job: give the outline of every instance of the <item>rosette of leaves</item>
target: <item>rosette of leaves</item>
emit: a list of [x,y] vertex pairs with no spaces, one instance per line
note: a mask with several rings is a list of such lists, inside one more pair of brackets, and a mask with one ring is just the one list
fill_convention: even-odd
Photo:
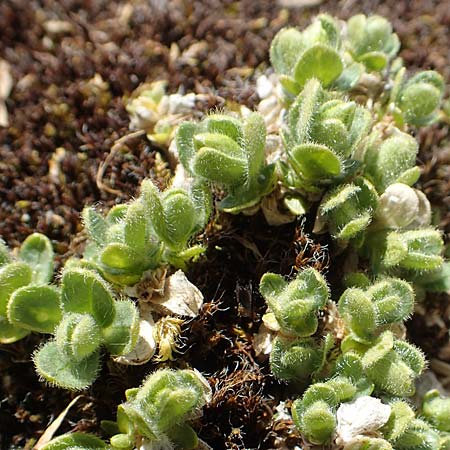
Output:
[[92,435],[78,432],[61,435],[39,448],[42,450],[98,450],[107,448],[107,444],[100,439]]
[[48,284],[52,280],[54,265],[53,259],[54,255],[50,240],[42,234],[34,233],[23,242],[18,252],[17,259],[11,256],[5,244],[0,239],[0,343],[12,343],[23,338],[31,332],[52,333],[62,317],[59,292],[57,288]]
[[435,389],[434,389],[427,392],[424,397],[422,407],[422,417],[440,431],[450,433],[450,397],[444,397]]
[[207,223],[211,210],[209,193],[204,186],[196,185],[189,191],[179,188],[172,188],[160,193],[150,180],[144,180],[141,186],[141,196],[129,204],[116,206],[104,217],[90,207],[86,207],[83,211],[84,224],[91,241],[87,247],[84,256],[85,260],[99,270],[104,278],[113,283],[120,285],[134,285],[139,281],[146,270],[153,270],[167,262],[181,267],[185,261],[203,250],[200,248],[188,249],[187,244],[191,237]]
[[391,184],[398,183],[403,183],[409,186],[413,185],[418,179],[420,175],[420,171],[416,164],[416,158],[418,151],[418,142],[411,136],[402,132],[396,128],[392,128],[387,138],[382,138],[380,131],[374,131],[369,138],[369,140],[364,152],[364,176],[370,180],[380,194],[384,192]]
[[368,233],[361,251],[362,254],[370,259],[372,268],[375,273],[391,271],[391,272],[400,271],[401,275],[413,280],[419,273],[429,271],[434,273],[442,269],[444,261],[442,254],[444,245],[441,233],[437,230],[430,228],[422,228],[424,229],[406,230],[384,230]]
[[259,204],[261,198],[271,192],[275,185],[274,166],[265,164],[266,129],[263,117],[257,113],[252,113],[242,121],[229,116],[214,114],[209,116],[199,124],[188,122],[183,123],[178,129],[176,135],[176,143],[181,163],[189,175],[198,179],[202,179],[218,186],[224,190],[227,195],[219,204],[220,209],[230,213],[236,214]]
[[441,103],[445,88],[444,81],[441,75],[434,71],[424,71],[416,74],[407,80],[405,76],[405,70],[403,67],[396,75],[390,98],[392,103],[395,105],[394,115],[396,119],[402,126],[404,122],[416,126],[423,126],[428,125],[436,121],[438,117],[437,111]]
[[328,333],[320,343],[315,338],[296,338],[279,335],[274,339],[270,356],[270,367],[274,376],[279,379],[288,382],[301,383],[318,373],[325,367],[327,360],[327,356],[333,347],[334,339]]
[[198,371],[191,370],[175,370],[164,369],[151,374],[140,388],[126,390],[126,402],[118,406],[117,425],[119,433],[111,438],[111,449],[122,449],[131,450],[140,443],[145,442],[158,448],[188,450],[196,448],[198,444],[198,437],[188,422],[197,415],[201,408],[211,399],[211,390],[207,382]]
[[280,327],[280,332],[288,336],[303,337],[301,338],[312,336],[317,330],[319,321],[318,318],[319,312],[324,309],[328,302],[330,293],[325,279],[318,271],[312,268],[307,268],[297,273],[296,277],[292,280],[288,282],[280,275],[272,273],[267,273],[262,276],[260,283],[260,291],[269,306],[269,310],[274,316]]
[[392,278],[384,278],[374,284],[367,289],[351,288],[345,290],[339,300],[338,306],[340,314],[353,340],[369,345],[376,339],[380,331],[391,325],[400,324],[407,320],[413,314],[414,304],[414,291],[410,284],[400,279]]
[[100,367],[100,348],[105,347],[112,355],[121,355],[129,353],[135,346],[139,331],[139,315],[135,306],[131,301],[115,299],[109,286],[97,273],[83,268],[73,268],[64,271],[61,281],[61,295],[63,318],[55,330],[55,338],[42,346],[34,355],[36,370],[43,379],[54,385],[73,390],[80,390],[89,386],[95,379]]
[[280,83],[289,94],[297,95],[309,80],[313,78],[319,80],[324,86],[328,86],[340,76],[344,68],[340,53],[341,42],[340,31],[335,19],[327,15],[320,15],[311,25],[301,32],[294,28],[285,28],[278,32],[272,42],[270,50],[270,58],[272,65],[279,76]]
[[306,390],[301,399],[295,400],[292,406],[292,415],[294,423],[299,430],[306,438],[310,442],[317,445],[322,445],[330,442],[335,431],[337,423],[336,418],[336,411],[340,403],[351,401],[357,393],[357,389],[348,377],[338,376],[328,381],[313,384]]
[[400,47],[400,42],[397,35],[393,32],[391,23],[381,16],[375,15],[368,17],[362,14],[351,17],[347,22],[346,42],[350,53],[355,61],[362,63],[370,71],[381,71],[387,66],[388,62],[396,56]]
[[352,365],[361,365],[364,374],[367,379],[375,385],[375,391],[393,396],[406,397],[413,395],[415,391],[415,379],[421,374],[425,367],[426,363],[424,356],[420,350],[406,341],[395,338],[391,331],[387,330],[378,336],[378,338],[369,344],[365,344],[356,339],[351,335],[346,337],[341,344],[341,349],[344,354],[349,353],[348,357],[354,358]]
[[363,177],[358,177],[353,182],[337,186],[336,188],[326,193],[321,202],[319,209],[318,222],[326,222],[331,235],[336,239],[343,240],[349,240],[356,237],[368,227],[371,222],[378,203],[378,195],[374,187],[368,180]]
[[286,184],[317,192],[317,187],[339,181],[356,168],[357,164],[351,158],[368,132],[371,124],[371,114],[367,110],[353,102],[340,99],[324,90],[318,80],[312,78],[306,85],[289,110],[286,126],[282,135],[288,157],[289,167],[282,167]]
[[185,262],[203,252],[204,248],[197,245],[189,246],[189,242],[195,234],[201,231],[208,222],[212,208],[210,191],[203,182],[196,182],[191,185],[189,191],[181,188],[170,188],[161,193],[150,180],[144,180],[141,186],[141,193],[140,198],[146,207],[155,234],[162,243],[163,250],[162,255],[162,260],[178,267],[184,268]]

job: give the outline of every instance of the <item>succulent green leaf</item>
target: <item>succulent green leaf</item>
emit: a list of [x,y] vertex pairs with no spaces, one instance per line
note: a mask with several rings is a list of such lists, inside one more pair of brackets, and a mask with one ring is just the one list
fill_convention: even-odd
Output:
[[213,148],[203,147],[197,152],[193,167],[195,173],[213,182],[225,185],[229,185],[233,186],[241,184],[245,181],[246,174],[248,169],[245,161],[243,158],[234,156],[227,154],[222,151]]
[[195,431],[186,423],[181,423],[183,424],[178,424],[169,429],[167,434],[170,436],[170,440],[179,448],[186,450],[192,450],[196,449],[199,443],[199,440]]
[[115,316],[114,300],[110,289],[106,282],[101,279],[96,273],[85,269],[72,269],[64,271],[61,282],[62,288],[62,302],[64,312],[86,313],[91,314],[102,328],[111,324]]
[[108,327],[103,329],[102,333],[105,345],[109,352],[114,355],[121,355],[126,354],[132,351],[136,344],[139,332],[139,314],[134,304],[130,301],[122,300],[124,301],[115,301],[115,307],[116,311],[114,320]]
[[360,289],[353,288],[345,290],[339,301],[339,311],[344,320],[354,334],[355,339],[361,339],[363,343],[369,341],[373,337],[376,327],[376,322],[377,318],[375,308],[369,296],[368,296]]
[[92,435],[79,432],[70,433],[59,436],[51,441],[40,448],[42,450],[95,450],[106,449],[107,447],[106,443],[100,439]]
[[396,401],[391,404],[391,414],[388,421],[384,427],[382,428],[383,436],[391,442],[395,442],[399,440],[408,427],[410,423],[415,416],[413,409],[404,401]]
[[106,236],[107,234],[108,226],[103,216],[96,211],[95,208],[88,206],[83,209],[82,214],[82,219],[86,230],[91,240],[95,242],[99,246],[104,245]]
[[305,51],[297,62],[295,66],[293,75],[296,82],[302,87],[309,79],[315,78],[321,81],[324,86],[330,85],[333,81],[337,79],[342,72],[343,66],[340,56],[335,50],[327,46],[318,44],[311,47]]
[[52,286],[46,285],[33,285],[19,288],[11,295],[8,305],[8,318],[11,324],[32,331],[44,333],[53,333],[56,326],[62,319],[62,315],[60,293],[58,289]]
[[278,32],[273,40],[270,49],[270,61],[276,72],[280,74],[290,75],[293,71],[299,56],[304,49],[304,45],[302,41],[302,33],[294,28],[285,28]]
[[7,313],[7,307],[10,297],[16,289],[27,285],[31,283],[33,274],[32,270],[29,265],[21,262],[17,262],[8,264],[0,269],[0,316],[6,317]]
[[150,239],[151,228],[151,224],[147,217],[147,211],[145,205],[138,200],[131,203],[128,207],[124,221],[124,238],[125,244],[137,254],[145,254],[148,247],[148,243]]
[[193,141],[194,135],[197,129],[197,125],[192,122],[183,122],[177,129],[175,136],[175,140],[177,149],[179,154],[180,161],[183,166],[187,172],[191,175],[193,174],[193,170],[192,166],[195,155],[195,149]]
[[21,339],[30,334],[29,330],[13,325],[9,322],[5,316],[0,316],[0,344],[10,344],[15,342]]
[[365,160],[366,166],[365,173],[375,186],[378,192],[383,193],[389,185],[398,182],[405,182],[405,177],[412,168],[416,174],[416,169],[414,169],[418,147],[416,140],[413,137],[398,131],[382,142],[373,143],[366,151]]
[[93,318],[88,314],[67,313],[56,329],[55,336],[55,340],[60,350],[64,353],[67,358],[79,361],[89,356],[97,350],[101,344],[101,330]]
[[19,252],[19,259],[29,265],[33,271],[33,282],[40,284],[49,282],[52,278],[54,266],[53,261],[54,254],[51,242],[45,235],[38,233],[33,233],[32,235],[28,236],[21,246]]
[[428,391],[424,397],[422,408],[422,414],[424,418],[436,428],[441,431],[450,432],[450,398],[441,396],[441,394],[435,388],[434,390]]
[[59,347],[55,341],[51,341],[46,344],[34,354],[34,362],[39,375],[50,384],[71,390],[82,390],[89,386],[95,379],[100,368],[100,362],[99,351],[95,352],[88,357],[79,361],[73,360],[60,351]]
[[335,415],[326,402],[322,401],[317,401],[308,407],[301,415],[301,421],[299,425],[296,424],[310,442],[317,445],[324,444],[331,440],[332,435],[336,427],[336,420]]
[[333,153],[334,152],[324,145],[309,143],[311,144],[301,144],[293,148],[290,154],[292,163],[305,179],[313,181],[319,179],[325,179],[334,177],[340,174],[342,169],[339,157]]
[[142,261],[137,253],[127,245],[118,243],[111,243],[106,246],[101,254],[100,260],[103,271],[103,276],[110,282],[127,285],[132,285],[138,282],[142,275],[143,270]]

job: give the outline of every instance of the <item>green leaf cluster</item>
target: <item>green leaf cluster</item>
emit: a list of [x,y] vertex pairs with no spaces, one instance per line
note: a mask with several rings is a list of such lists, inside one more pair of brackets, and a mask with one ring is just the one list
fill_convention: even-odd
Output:
[[262,197],[273,191],[275,180],[274,165],[266,165],[265,160],[266,129],[263,117],[257,113],[252,113],[242,121],[229,116],[218,114],[212,114],[198,124],[190,122],[183,123],[178,129],[176,135],[176,142],[180,160],[187,173],[197,179],[206,181],[223,189],[227,195],[219,204],[219,208],[227,212],[235,214],[252,207],[259,203]]
[[131,450],[143,438],[147,441],[156,445],[167,445],[163,448],[174,448],[184,450],[188,450],[196,448],[198,444],[198,438],[195,432],[188,423],[210,398],[211,390],[207,382],[198,372],[191,370],[176,370],[162,369],[152,374],[146,379],[141,387],[127,390],[126,395],[127,401],[118,407],[117,420],[118,433],[111,438],[111,449],[122,449]]
[[188,190],[180,188],[170,188],[161,193],[150,180],[143,180],[141,187],[141,195],[131,203],[114,206],[104,218],[92,207],[86,207],[83,212],[83,219],[90,241],[86,249],[81,265],[94,268],[100,272],[105,279],[120,286],[134,285],[140,280],[144,272],[155,269],[168,263],[178,267],[184,267],[185,262],[202,252],[203,248],[197,246],[189,247],[189,240],[207,224],[211,210],[211,197],[205,186],[199,183],[191,185]]
[[45,236],[35,232],[25,240],[20,247],[16,259],[11,255],[3,241],[0,240],[0,343],[12,343],[23,338],[32,332],[47,333],[52,333],[62,317],[59,292],[57,288],[49,284],[53,276],[54,256],[51,241]]
[[121,355],[129,353],[136,344],[139,331],[139,314],[134,304],[128,300],[116,300],[108,284],[96,273],[87,269],[77,268],[72,268],[64,270],[61,281],[61,293],[62,319],[57,326],[54,333],[54,339],[44,344],[34,355],[34,360],[37,372],[45,380],[54,385],[73,390],[80,390],[85,388],[93,382],[100,368],[100,350],[103,345],[112,355]]

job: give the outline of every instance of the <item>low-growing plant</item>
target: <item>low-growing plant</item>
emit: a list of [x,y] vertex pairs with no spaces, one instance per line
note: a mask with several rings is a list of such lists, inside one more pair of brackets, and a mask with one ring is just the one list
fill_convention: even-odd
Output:
[[126,395],[127,401],[118,407],[117,418],[117,426],[119,433],[114,435],[111,439],[111,448],[131,450],[147,443],[156,448],[189,450],[197,448],[198,438],[195,432],[188,422],[196,417],[203,406],[210,400],[211,390],[207,382],[199,372],[191,370],[176,370],[162,369],[152,374],[146,379],[141,387],[127,390]]
[[[176,184],[161,193],[149,179],[142,182],[139,198],[114,207],[104,216],[91,207],[84,208],[83,219],[89,239],[82,259],[67,262],[58,287],[50,284],[53,274],[53,252],[48,238],[35,233],[23,243],[15,259],[0,242],[0,343],[11,343],[34,331],[55,335],[34,353],[37,372],[49,383],[76,391],[90,386],[99,371],[101,348],[114,355],[126,355],[136,346],[140,318],[133,301],[116,298],[108,281],[120,292],[139,292],[123,288],[136,285],[150,272],[169,266],[181,268],[206,249],[193,243],[192,239],[205,228],[211,214],[213,193],[222,200],[217,205],[222,212],[252,214],[275,203],[274,214],[288,207],[291,220],[298,214],[316,215],[313,233],[330,233],[331,252],[339,252],[342,265],[335,273],[335,259],[331,258],[333,293],[321,271],[302,266],[290,280],[270,272],[262,276],[259,289],[269,308],[263,319],[269,365],[276,379],[290,384],[296,398],[292,405],[292,418],[306,446],[313,445],[346,450],[450,450],[450,400],[434,390],[427,392],[417,412],[408,402],[427,363],[421,350],[405,339],[405,322],[413,315],[416,291],[450,291],[450,264],[444,261],[443,234],[432,226],[432,208],[424,193],[412,187],[419,179],[418,144],[410,129],[436,122],[444,90],[443,77],[431,70],[409,75],[397,55],[401,44],[390,23],[382,17],[358,15],[344,22],[322,14],[302,32],[294,28],[281,29],[271,44],[270,57],[282,93],[273,85],[275,112],[270,120],[259,113],[210,114],[198,122],[185,121],[175,130],[162,81],[147,87],[127,105],[135,128],[145,129],[149,139],[167,145],[172,135],[182,168],[177,173]],[[118,406],[117,421],[104,423],[112,436],[108,445],[95,437],[76,433],[61,436],[42,447],[46,450],[93,448],[132,449],[197,449],[200,440],[189,423],[211,398],[211,388],[198,371],[163,369],[151,374],[140,388],[126,390],[126,402]],[[180,333],[180,318],[170,318],[166,323],[174,331],[161,346],[161,360],[171,359],[174,337]],[[184,99],[192,109],[194,98],[188,94]],[[266,121],[272,134],[267,140]]]
[[256,113],[252,113],[242,121],[233,117],[215,114],[209,116],[199,124],[188,122],[181,124],[176,133],[176,142],[181,163],[189,175],[205,180],[224,189],[227,195],[219,204],[219,208],[227,212],[236,213],[247,210],[260,202],[261,198],[273,190],[275,182],[274,165],[265,163],[266,128],[263,117]]
[[136,345],[139,329],[139,314],[133,303],[128,300],[116,300],[110,288],[104,280],[96,273],[87,269],[72,268],[64,271],[61,281],[61,291],[62,319],[55,329],[53,340],[44,344],[34,355],[34,360],[37,372],[46,381],[54,385],[73,390],[82,390],[91,384],[97,376],[100,366],[100,349],[103,345],[112,355],[121,355],[129,353]]
[[112,283],[123,286],[136,284],[146,271],[155,269],[166,264],[171,264],[177,267],[184,267],[185,262],[202,252],[203,248],[199,246],[188,247],[190,239],[203,228],[209,219],[211,208],[210,195],[205,186],[199,183],[192,185],[189,190],[178,188],[170,188],[162,194],[150,180],[144,180],[141,186],[141,195],[130,204],[114,206],[104,218],[92,207],[86,207],[83,212],[84,223],[90,239],[84,255],[84,261],[100,271],[103,277]]

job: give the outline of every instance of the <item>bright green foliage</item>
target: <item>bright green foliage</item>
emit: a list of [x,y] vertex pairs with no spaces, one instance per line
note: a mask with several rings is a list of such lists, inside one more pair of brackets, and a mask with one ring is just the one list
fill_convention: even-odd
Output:
[[363,254],[370,258],[373,270],[376,272],[396,268],[404,269],[407,271],[431,271],[441,269],[443,262],[443,241],[440,231],[428,228],[423,229],[402,231],[381,231],[369,234],[364,245]]
[[367,69],[371,71],[380,71],[385,68],[390,60],[396,56],[400,47],[400,43],[397,35],[392,31],[392,27],[389,21],[382,17],[377,15],[367,17],[362,14],[354,16],[348,20],[347,24],[348,44],[350,53],[355,60],[364,64]]
[[409,424],[405,431],[395,444],[395,448],[401,450],[430,450],[441,449],[440,444],[440,438],[439,433],[426,422],[415,417]]
[[106,449],[107,447],[106,443],[96,437],[92,435],[77,432],[62,435],[52,440],[39,449],[44,450],[95,450]]
[[201,184],[194,184],[189,191],[177,188],[169,189],[161,194],[149,179],[142,182],[140,197],[127,205],[115,206],[104,218],[91,207],[86,207],[83,212],[84,223],[91,241],[85,252],[85,260],[97,268],[108,281],[120,285],[132,285],[138,282],[145,271],[154,269],[168,262],[179,266],[203,250],[197,247],[188,248],[188,242],[208,221],[211,209],[209,192]]
[[297,427],[312,444],[324,444],[330,441],[336,427],[336,411],[340,403],[352,400],[358,391],[350,379],[345,377],[340,376],[325,382],[317,383],[310,386],[305,392],[302,398],[295,401],[292,406],[292,414],[294,422]]
[[323,355],[324,349],[319,346],[313,339],[289,339],[279,336],[274,340],[270,358],[270,364],[271,370],[276,378],[287,381],[303,381],[307,379],[320,368],[323,360]]
[[174,371],[165,368],[154,373],[147,378],[142,387],[126,391],[127,402],[118,406],[117,423],[120,433],[111,438],[112,448],[132,450],[139,439],[143,438],[154,444],[165,444],[167,449],[177,448],[183,450],[195,449],[199,443],[196,433],[187,423],[210,399],[211,390],[207,382],[198,372],[191,370],[180,370]]
[[363,177],[359,177],[352,183],[341,185],[326,194],[322,200],[319,210],[321,220],[328,222],[328,227],[331,234],[335,239],[348,240],[354,238],[368,227],[372,220],[373,214],[377,206],[378,198],[377,192],[371,183]]
[[408,80],[405,80],[405,70],[401,69],[398,73],[395,79],[395,83],[391,95],[391,100],[399,110],[395,112],[402,117],[402,121],[418,126],[425,126],[437,120],[437,110],[441,103],[444,91],[444,82],[442,76],[434,71],[427,71],[419,72]]
[[215,114],[209,116],[199,124],[187,122],[180,126],[176,135],[176,142],[180,160],[188,174],[202,179],[219,186],[224,189],[227,195],[219,204],[219,208],[227,212],[236,213],[256,205],[262,198],[274,189],[274,166],[265,164],[265,153],[266,131],[264,120],[262,116],[256,113],[251,113],[243,122],[230,116]]
[[282,29],[275,37],[271,44],[270,57],[273,67],[280,76],[280,82],[285,90],[291,94],[297,95],[308,80],[314,78],[320,80],[324,86],[328,86],[340,76],[344,67],[339,51],[341,43],[339,29],[335,20],[327,15],[321,15],[308,27],[302,33],[293,28]]
[[34,233],[23,242],[19,250],[17,260],[11,257],[4,242],[0,242],[0,343],[11,343],[23,338],[31,332],[52,333],[61,318],[60,294],[57,288],[48,284],[53,276],[53,252],[50,240],[42,234]]
[[306,337],[311,336],[316,332],[318,325],[318,314],[327,304],[329,297],[329,290],[326,282],[323,276],[317,271],[311,268],[307,268],[297,274],[296,278],[289,282],[279,275],[271,273],[267,273],[261,278],[260,287],[260,291],[267,302],[270,310],[274,315],[283,333],[289,335],[300,337]]
[[362,343],[369,344],[375,339],[378,331],[386,326],[401,323],[409,318],[413,311],[414,305],[414,293],[412,287],[406,282],[402,280],[393,278],[384,278],[367,289],[351,288],[347,289],[342,295],[339,301],[339,311],[346,325],[350,331],[353,339]]
[[376,390],[394,396],[402,397],[414,395],[414,380],[421,374],[425,367],[425,360],[423,355],[420,350],[405,341],[396,339],[390,331],[385,331],[370,345],[363,345],[349,337],[344,340],[341,347],[344,353],[348,351],[357,358],[361,358],[361,363],[364,375],[375,385]]
[[391,136],[383,140],[378,132],[373,132],[371,136],[365,152],[364,159],[365,166],[364,175],[372,182],[379,193],[383,193],[390,184],[397,183],[403,183],[408,185],[412,185],[418,180],[420,173],[419,169],[416,165],[416,157],[418,150],[418,145],[415,139],[411,136],[396,129],[394,129]]
[[115,355],[121,355],[129,353],[136,345],[139,329],[139,317],[137,309],[131,301],[125,300],[115,300],[109,286],[94,272],[84,269],[65,269],[61,281],[61,289],[63,318],[55,330],[55,339],[45,344],[35,353],[34,358],[37,371],[44,379],[52,384],[69,389],[78,390],[86,388],[93,382],[98,372],[100,364],[100,347],[105,346],[109,352]]
[[450,432],[450,398],[443,398],[437,390],[428,391],[424,398],[422,408],[422,416],[436,428],[441,431]]
[[368,132],[371,121],[370,113],[362,107],[353,102],[344,101],[325,91],[318,80],[312,78],[305,86],[289,109],[286,127],[283,133],[284,143],[293,173],[286,173],[287,182],[297,187],[310,188],[344,176],[351,166],[348,162]]

